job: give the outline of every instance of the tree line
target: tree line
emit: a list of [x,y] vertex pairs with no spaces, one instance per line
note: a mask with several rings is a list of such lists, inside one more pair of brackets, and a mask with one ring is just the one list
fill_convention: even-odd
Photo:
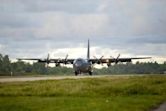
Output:
[[166,74],[166,62],[165,62],[162,64],[158,64],[157,62],[153,62],[143,63],[138,62],[135,64],[131,63],[121,64],[117,64],[110,67],[109,68],[95,69],[96,74],[104,73],[105,74]]
[[[37,63],[37,62],[32,64],[21,61],[11,62],[8,55],[4,55],[0,54],[0,76],[18,75],[40,75],[38,74],[47,75],[73,75],[73,70],[72,68],[62,67],[45,67],[45,64],[43,63]],[[164,64],[159,64],[156,62],[141,63],[137,62],[136,64],[130,63],[122,64],[122,63],[114,65],[111,66],[107,68],[97,69],[94,68],[94,74],[98,75],[105,74],[162,74],[166,73],[166,62],[162,63]]]

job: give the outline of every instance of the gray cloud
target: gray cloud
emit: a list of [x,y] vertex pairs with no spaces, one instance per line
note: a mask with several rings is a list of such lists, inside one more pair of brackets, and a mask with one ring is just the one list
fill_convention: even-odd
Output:
[[0,50],[1,52],[10,54],[13,58],[26,55],[31,56],[41,55],[50,51],[67,47],[70,48],[82,47],[86,47],[88,37],[89,39],[90,37],[92,46],[95,47],[99,46],[104,49],[105,48],[116,49],[120,51],[135,55],[159,55],[166,56],[165,50],[166,38],[166,14],[165,10],[166,0],[144,0],[136,1],[128,0],[124,1],[120,0],[90,0],[92,1],[84,0],[85,1],[79,0],[34,0],[0,0]]
[[144,44],[148,43],[155,44],[166,44],[166,37],[163,35],[164,36],[160,35],[162,36],[156,35],[158,36],[152,35],[148,35],[150,36],[142,36],[136,37],[127,41],[132,44],[134,43],[135,44]]
[[34,0],[36,1],[30,0],[4,0],[6,1],[1,1],[2,4],[0,5],[1,7],[1,11],[12,12],[38,12],[59,11],[63,11],[71,13],[87,13],[94,12],[96,8],[99,4],[99,0],[93,1],[86,1],[76,0],[78,1],[72,0],[40,0]]

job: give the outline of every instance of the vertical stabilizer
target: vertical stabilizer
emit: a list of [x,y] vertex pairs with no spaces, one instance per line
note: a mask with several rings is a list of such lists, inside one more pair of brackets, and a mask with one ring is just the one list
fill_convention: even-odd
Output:
[[88,40],[88,44],[87,55],[87,59],[90,59],[90,47],[89,38]]

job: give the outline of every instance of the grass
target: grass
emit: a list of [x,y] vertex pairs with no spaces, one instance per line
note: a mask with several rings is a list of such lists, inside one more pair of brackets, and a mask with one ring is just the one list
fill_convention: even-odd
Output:
[[155,107],[164,101],[166,101],[166,76],[152,75],[154,76],[142,76],[138,77],[126,76],[116,76],[97,78],[74,79],[56,80],[51,80],[28,82],[22,82],[4,83],[0,83],[0,111],[56,111],[54,110],[63,111],[104,111],[146,111],[151,109]]

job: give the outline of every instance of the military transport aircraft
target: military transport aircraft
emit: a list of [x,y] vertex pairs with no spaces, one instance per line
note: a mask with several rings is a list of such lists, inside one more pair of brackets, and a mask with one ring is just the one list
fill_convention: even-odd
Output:
[[60,66],[60,64],[73,64],[73,66],[74,72],[77,77],[78,74],[85,73],[89,73],[89,75],[92,75],[93,69],[93,64],[107,64],[108,67],[112,65],[110,64],[113,63],[117,64],[119,62],[131,62],[132,59],[147,59],[152,57],[148,57],[132,58],[120,58],[120,53],[117,58],[103,58],[103,55],[101,58],[97,59],[96,57],[93,59],[90,58],[90,44],[88,39],[87,57],[87,59],[80,58],[76,59],[68,59],[68,55],[63,59],[50,59],[49,57],[49,53],[46,59],[32,58],[18,58],[18,60],[34,60],[38,62],[44,63],[48,66],[49,63],[55,63],[56,66]]

